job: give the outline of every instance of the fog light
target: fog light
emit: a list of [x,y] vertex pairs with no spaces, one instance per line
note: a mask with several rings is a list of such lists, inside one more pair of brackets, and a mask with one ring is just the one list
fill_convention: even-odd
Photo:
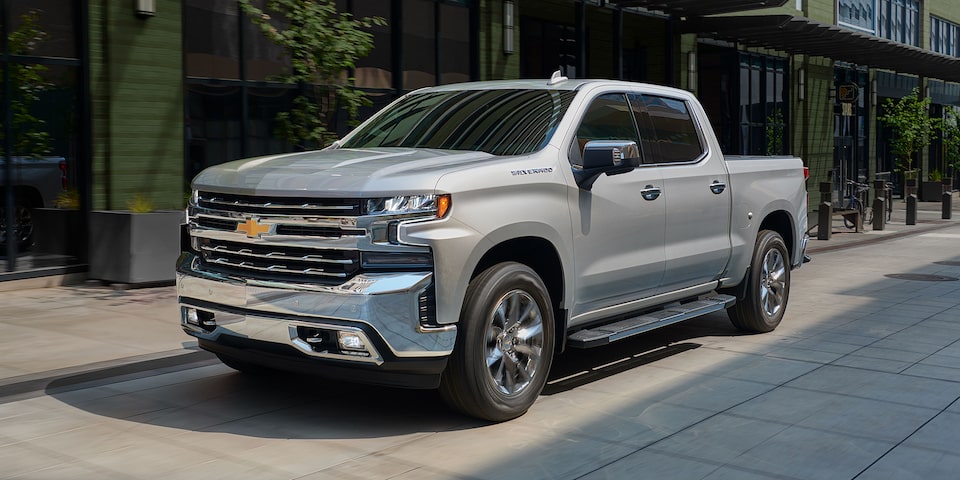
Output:
[[189,308],[185,308],[185,312],[184,316],[187,323],[197,326],[200,326],[200,321],[199,317],[198,312],[195,308],[191,308],[187,307]]
[[338,331],[338,343],[341,350],[366,351],[365,344],[359,335],[355,333],[344,331]]

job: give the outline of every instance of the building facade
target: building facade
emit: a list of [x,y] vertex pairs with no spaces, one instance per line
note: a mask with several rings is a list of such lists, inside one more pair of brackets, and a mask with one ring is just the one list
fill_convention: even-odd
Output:
[[[800,155],[811,170],[810,205],[816,208],[820,181],[871,180],[896,169],[889,142],[892,133],[879,122],[886,100],[903,97],[915,88],[933,102],[932,115],[943,116],[960,105],[960,4],[952,0],[351,0],[337,0],[338,8],[357,17],[382,17],[387,25],[373,27],[374,49],[349,73],[373,104],[360,113],[365,117],[404,93],[425,86],[475,80],[546,77],[559,68],[569,77],[623,79],[675,86],[695,92],[706,107],[725,154]],[[281,51],[262,36],[233,0],[0,0],[0,105],[4,114],[0,131],[0,281],[85,271],[88,211],[126,209],[134,201],[161,209],[182,209],[190,179],[205,167],[241,158],[290,151],[295,148],[274,134],[276,114],[289,108],[297,90],[275,78],[289,68]],[[58,200],[76,210],[79,222],[57,222],[66,228],[51,234],[45,220],[55,195],[30,193],[33,172],[45,170],[59,182]],[[917,158],[922,175],[951,172],[936,141]],[[348,118],[337,118],[338,133],[349,131]],[[50,243],[82,246],[66,252],[50,247]]]

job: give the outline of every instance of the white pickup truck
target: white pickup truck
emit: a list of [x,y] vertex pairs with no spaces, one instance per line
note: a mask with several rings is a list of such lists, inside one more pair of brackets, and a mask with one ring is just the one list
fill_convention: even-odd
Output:
[[807,242],[806,168],[796,157],[724,157],[700,104],[689,92],[660,86],[604,80],[570,80],[557,76],[552,79],[469,83],[422,89],[403,96],[327,149],[229,162],[206,170],[196,177],[183,231],[177,278],[182,328],[226,364],[241,371],[282,369],[352,381],[417,388],[438,388],[449,405],[467,414],[497,422],[520,416],[534,403],[546,382],[553,358],[566,348],[594,347],[725,308],[737,329],[764,333],[777,327],[787,306],[791,269],[801,266]]

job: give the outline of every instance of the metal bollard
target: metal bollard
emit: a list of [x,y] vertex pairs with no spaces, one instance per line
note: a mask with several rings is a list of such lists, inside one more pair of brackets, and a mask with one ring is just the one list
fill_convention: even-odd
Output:
[[944,192],[942,195],[942,219],[951,219],[952,215],[952,192]]
[[906,218],[905,225],[916,225],[917,215],[917,199],[916,195],[912,193],[907,196],[906,201]]
[[885,200],[882,196],[878,196],[874,199],[872,208],[873,210],[873,220],[872,229],[876,231],[884,230],[885,222]]
[[832,232],[832,202],[822,202],[818,210],[818,216],[817,239],[820,240],[829,240]]

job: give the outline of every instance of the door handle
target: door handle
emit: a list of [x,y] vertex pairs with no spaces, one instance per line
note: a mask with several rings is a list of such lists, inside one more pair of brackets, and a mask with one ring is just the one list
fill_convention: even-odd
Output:
[[715,180],[709,187],[712,193],[716,194],[720,194],[725,190],[726,186],[726,184]]
[[643,198],[648,201],[656,200],[662,193],[660,189],[651,185],[646,185],[640,192]]

